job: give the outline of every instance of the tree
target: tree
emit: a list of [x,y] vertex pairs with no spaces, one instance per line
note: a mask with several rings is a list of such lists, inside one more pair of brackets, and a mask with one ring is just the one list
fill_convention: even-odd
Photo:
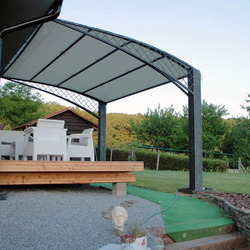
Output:
[[148,109],[146,114],[143,115],[143,121],[136,123],[131,122],[132,129],[135,133],[137,140],[141,143],[145,144],[149,144],[155,147],[164,148],[171,148],[173,145],[173,136],[176,132],[178,120],[178,114],[174,113],[174,109],[172,106],[169,108],[161,109],[159,104],[158,109],[153,110]]
[[[146,114],[144,114],[142,121],[136,124],[132,124],[132,128],[135,132],[138,142],[152,145],[156,147],[189,150],[189,124],[188,120],[189,114],[187,104],[183,108],[183,114],[178,114],[174,113],[174,108],[172,107],[164,109],[160,109],[160,106],[153,111],[149,109]],[[227,125],[223,118],[223,116],[227,115],[227,111],[224,105],[219,105],[209,104],[203,99],[202,106],[202,122],[203,150],[212,152],[219,150],[223,139],[223,137],[227,130]]]
[[223,152],[227,153],[231,153],[236,155],[236,158],[240,157],[242,158],[242,162],[245,166],[250,164],[250,120],[246,118],[236,118],[238,119],[234,119],[235,123],[231,123],[229,131],[226,133],[222,145]]
[[21,125],[37,119],[44,116],[43,107],[43,103],[41,97],[39,93],[33,93],[31,88],[26,86],[21,85],[13,82],[7,82],[4,86],[0,88],[0,120],[6,122],[9,126],[13,127]]
[[43,105],[45,114],[48,115],[46,114],[50,114],[52,113],[63,109],[66,108],[64,105],[62,105],[55,101],[48,101],[50,102],[45,102]]
[[[241,105],[242,109],[246,109],[248,112],[250,116],[250,106],[245,106]],[[250,101],[250,99],[246,99],[246,102],[249,103]],[[250,98],[250,94],[248,94],[248,98]]]
[[227,110],[224,105],[219,105],[209,104],[204,100],[203,99],[202,106],[202,136],[203,150],[206,151],[214,152],[219,150],[223,139],[224,134],[226,133],[228,128],[227,124],[223,118],[226,115],[228,115]]
[[[227,130],[227,124],[223,118],[223,116],[228,115],[227,110],[224,105],[219,105],[209,104],[203,99],[202,106],[202,136],[203,150],[211,152],[218,151],[220,148],[223,138],[223,137]],[[187,104],[183,108],[183,113],[180,118],[179,118],[175,135],[173,137],[175,148],[180,149],[189,149],[189,127],[188,120],[189,114]]]
[[172,137],[172,148],[177,149],[185,150],[189,150],[189,121],[188,117],[189,117],[188,111],[188,107],[189,106],[185,105],[183,107],[183,113],[178,119],[177,126],[174,130],[174,134],[170,137]]

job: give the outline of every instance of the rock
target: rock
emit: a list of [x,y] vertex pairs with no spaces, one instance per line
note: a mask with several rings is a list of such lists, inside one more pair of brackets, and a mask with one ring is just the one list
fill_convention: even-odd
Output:
[[127,234],[127,231],[121,231],[117,229],[114,229],[112,232],[113,234],[120,237],[121,236]]
[[105,210],[102,215],[105,219],[112,219],[112,210]]
[[136,200],[133,200],[129,201],[125,201],[126,203],[133,204],[137,202]]
[[131,205],[127,203],[121,203],[120,206],[125,208],[126,209]]
[[167,244],[175,242],[175,241],[166,234],[166,232],[165,228],[161,227],[156,227],[154,228],[148,228],[147,227],[146,232],[150,234],[154,237],[157,244],[160,244],[160,246],[165,245],[165,248]]
[[5,192],[1,192],[0,195],[0,200],[6,200],[7,198],[7,193]]

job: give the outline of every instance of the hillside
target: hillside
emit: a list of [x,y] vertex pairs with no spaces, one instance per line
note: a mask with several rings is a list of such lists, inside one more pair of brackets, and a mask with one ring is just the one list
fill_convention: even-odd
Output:
[[[142,119],[142,118],[141,114],[133,115],[126,114],[120,113],[108,113],[106,119],[107,119],[106,126],[107,132],[106,136],[107,146],[111,146],[112,144],[115,146],[120,146],[121,144],[128,143],[132,142],[135,138],[134,134],[131,132],[131,128],[130,121],[131,120],[135,123],[136,123]],[[49,102],[44,104],[46,108],[46,114],[50,114],[51,113],[62,109],[66,107],[59,104],[55,102]],[[72,107],[73,110],[92,121],[96,123],[98,123],[98,119],[93,116],[87,112],[80,109],[80,108],[76,107]],[[94,135],[94,140],[96,146],[98,140],[97,135]]]

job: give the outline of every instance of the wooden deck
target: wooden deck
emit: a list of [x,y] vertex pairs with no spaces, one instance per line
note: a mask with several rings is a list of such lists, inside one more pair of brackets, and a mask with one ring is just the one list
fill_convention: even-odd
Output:
[[119,183],[134,182],[136,181],[135,176],[132,171],[144,171],[144,162],[91,162],[69,161],[14,161],[0,160],[0,185],[22,185],[45,184],[74,184],[107,183]]

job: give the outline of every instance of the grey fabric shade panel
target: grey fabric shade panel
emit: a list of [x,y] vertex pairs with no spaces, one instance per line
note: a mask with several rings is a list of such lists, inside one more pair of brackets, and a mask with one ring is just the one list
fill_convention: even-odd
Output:
[[193,67],[168,53],[133,39],[91,27],[57,19],[57,20],[46,23],[36,28],[30,37],[6,67],[2,76],[6,79],[24,81],[49,85],[62,88],[68,90],[84,95],[98,101],[106,103],[161,85],[172,82],[185,92],[188,92],[187,81],[187,77]]

